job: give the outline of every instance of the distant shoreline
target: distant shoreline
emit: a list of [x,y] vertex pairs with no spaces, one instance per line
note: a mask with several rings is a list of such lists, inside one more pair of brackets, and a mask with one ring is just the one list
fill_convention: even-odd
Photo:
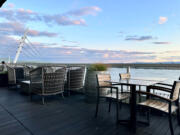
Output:
[[[165,69],[176,70],[180,70],[180,64],[168,63],[169,64],[161,63],[108,63],[110,64],[106,63],[107,66],[111,68],[126,68],[128,67],[140,69]],[[22,62],[24,63],[17,63],[21,65],[27,64],[25,65],[50,65],[48,66],[54,65],[75,66],[80,66],[84,65],[88,67],[92,64],[94,63],[88,63],[90,64],[84,63],[36,63],[32,62],[28,63]]]
[[124,68],[128,67],[135,68],[150,69],[169,69],[180,70],[180,64],[110,64],[111,67],[116,68]]

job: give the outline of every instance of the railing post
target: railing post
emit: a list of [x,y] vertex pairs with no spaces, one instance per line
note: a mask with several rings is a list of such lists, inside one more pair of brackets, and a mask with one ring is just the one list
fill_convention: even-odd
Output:
[[130,66],[128,66],[127,69],[127,73],[131,74],[130,73]]

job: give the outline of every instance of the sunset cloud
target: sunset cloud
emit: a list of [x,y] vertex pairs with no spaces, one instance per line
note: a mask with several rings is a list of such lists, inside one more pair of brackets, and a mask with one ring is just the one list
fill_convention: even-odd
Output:
[[8,3],[7,6],[7,8],[14,8],[16,6],[12,3]]
[[92,16],[98,15],[96,14],[102,10],[98,7],[96,6],[92,6],[90,7],[85,7],[67,12],[65,13],[51,15],[47,14],[41,14],[28,9],[19,8],[19,9],[8,8],[6,9],[4,8],[0,9],[0,18],[5,18],[6,20],[20,22],[27,22],[32,21],[39,22],[43,22],[47,24],[54,24],[66,26],[73,25],[79,25],[84,26],[86,25],[86,21],[82,18],[78,18],[88,15],[94,15]]
[[97,15],[97,13],[101,11],[101,8],[100,8],[96,6],[92,6],[90,7],[85,7],[75,10],[67,12],[68,15],[76,16],[80,16],[93,15],[93,16]]
[[[0,23],[0,34],[15,35],[24,35],[25,31],[27,30],[23,24],[19,22],[3,22],[5,23]],[[44,31],[41,31],[30,29],[28,31],[28,36],[38,37],[39,36],[54,37],[58,36],[58,34],[56,33]]]
[[169,42],[151,42],[154,44],[165,44],[163,45],[172,44]]
[[167,22],[169,20],[167,19],[169,18],[165,17],[160,16],[159,18],[159,22],[157,23],[162,24],[163,24]]
[[57,14],[59,15],[47,15],[43,16],[44,21],[49,24],[56,23],[54,24],[67,26],[70,25],[86,25],[86,21],[83,19],[71,19],[71,18],[67,16],[61,15]]
[[154,38],[151,36],[128,36],[124,39],[127,41],[141,41],[152,40]]

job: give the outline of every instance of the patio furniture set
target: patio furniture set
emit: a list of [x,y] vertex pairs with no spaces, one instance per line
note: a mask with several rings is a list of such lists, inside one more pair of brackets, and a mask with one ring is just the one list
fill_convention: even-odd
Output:
[[[180,81],[174,81],[174,84],[172,85],[162,83],[163,80],[159,80],[157,79],[153,80],[149,80],[137,78],[132,78],[129,73],[123,74],[119,74],[119,81],[111,81],[111,74],[104,73],[96,75],[97,81],[97,99],[95,113],[95,117],[97,117],[99,111],[100,99],[105,98],[109,102],[108,111],[109,113],[111,110],[111,106],[112,102],[116,102],[116,118],[117,124],[125,124],[129,126],[133,133],[137,133],[136,132],[137,123],[141,122],[142,124],[150,125],[150,110],[156,110],[166,114],[168,114],[170,131],[172,135],[174,135],[174,132],[172,122],[172,114],[176,114],[178,123],[180,126],[179,105],[179,101]],[[71,67],[57,66],[43,66],[34,68],[25,66],[21,67],[12,67],[8,66],[8,79],[9,87],[15,85],[15,86],[20,85],[22,91],[28,93],[31,98],[34,94],[41,96],[42,104],[46,103],[45,102],[45,97],[51,95],[55,95],[59,94],[63,96],[65,91],[69,96],[73,91],[80,92],[84,92],[85,68],[84,66]],[[124,100],[128,100],[128,105],[130,109],[130,118],[124,120],[119,116],[120,106]],[[137,119],[137,109],[139,106],[144,109],[147,113],[146,114],[147,122],[142,122]],[[164,97],[157,94],[155,91],[162,91],[170,94],[168,97]],[[146,87],[146,92],[141,89],[142,86]],[[139,96],[139,100],[137,100],[137,95]],[[141,97],[145,97],[142,100]]]
[[14,86],[16,88],[20,86],[21,87],[20,91],[26,93],[31,97],[31,101],[33,96],[33,95],[37,95],[41,96],[42,102],[43,105],[45,102],[45,98],[46,96],[55,95],[61,94],[63,98],[64,91],[70,95],[70,92],[74,91],[79,92],[83,92],[84,81],[85,73],[85,67],[83,66],[72,67],[58,66],[43,66],[34,68],[26,66],[13,67],[7,66],[8,74],[8,81],[9,87]]
[[[137,133],[136,132],[137,123],[142,123],[148,125],[150,125],[150,111],[153,110],[159,111],[163,113],[168,114],[169,122],[169,124],[171,135],[174,135],[174,132],[172,122],[172,115],[175,114],[177,115],[177,119],[179,126],[180,124],[180,119],[179,112],[180,114],[179,103],[179,102],[180,81],[174,81],[173,85],[166,84],[162,83],[162,80],[148,80],[136,78],[131,78],[129,74],[120,74],[120,80],[116,82],[112,81],[111,78],[110,74],[97,74],[97,79],[98,85],[96,109],[95,113],[95,117],[97,117],[99,107],[100,99],[103,98],[107,98],[109,102],[109,111],[110,113],[111,103],[113,101],[115,101],[116,105],[116,119],[118,124],[126,124],[129,126],[133,133]],[[129,119],[125,120],[120,120],[119,111],[119,106],[121,102],[127,98],[129,99],[130,117]],[[147,122],[138,121],[136,116],[137,108],[139,106],[148,112],[146,114],[147,120]],[[165,92],[169,93],[169,98],[161,96],[156,94],[155,91],[158,91]],[[142,102],[141,98],[137,103],[137,95],[141,96],[142,94],[145,98]],[[102,96],[100,95],[101,91],[107,90],[108,88],[108,90],[107,94]],[[146,87],[146,91],[141,91],[141,86],[145,86]],[[119,91],[119,86],[121,86]]]

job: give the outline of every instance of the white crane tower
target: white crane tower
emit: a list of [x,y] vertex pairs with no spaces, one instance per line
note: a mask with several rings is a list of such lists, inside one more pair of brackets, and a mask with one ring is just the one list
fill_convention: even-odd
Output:
[[16,55],[13,62],[15,64],[17,61],[21,52],[23,47],[25,43],[26,38],[27,40],[27,36],[26,36],[28,31],[27,29],[25,33],[21,38],[20,43],[16,53]]

